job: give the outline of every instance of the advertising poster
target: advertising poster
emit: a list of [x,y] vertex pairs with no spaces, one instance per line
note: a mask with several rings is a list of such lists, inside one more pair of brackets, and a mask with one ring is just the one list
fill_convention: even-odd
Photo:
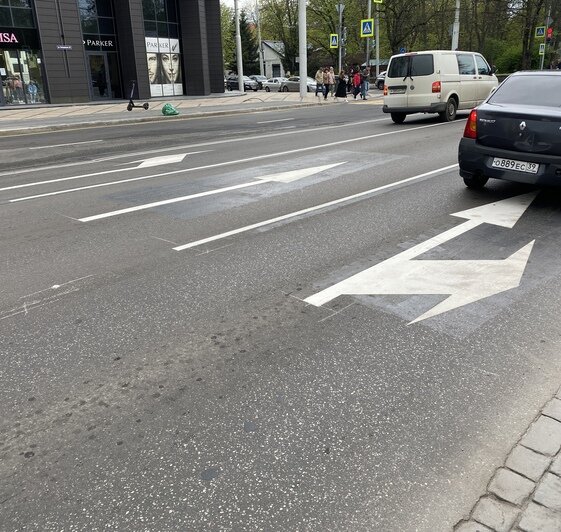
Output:
[[151,37],[145,37],[146,49],[151,92],[151,97],[160,96],[171,96],[183,94],[183,87],[181,77],[181,67],[179,41],[178,39],[167,39]]

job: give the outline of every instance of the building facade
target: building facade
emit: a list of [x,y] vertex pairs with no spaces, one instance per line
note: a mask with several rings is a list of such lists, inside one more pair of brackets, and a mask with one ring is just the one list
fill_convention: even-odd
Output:
[[0,76],[2,83],[0,106],[42,103],[76,103],[100,100],[138,98],[147,99],[160,96],[197,95],[224,92],[219,0],[0,0]]

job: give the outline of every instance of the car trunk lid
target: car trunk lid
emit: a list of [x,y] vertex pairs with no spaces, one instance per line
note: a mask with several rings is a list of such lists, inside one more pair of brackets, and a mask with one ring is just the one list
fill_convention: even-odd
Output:
[[495,104],[487,104],[477,109],[477,139],[480,144],[491,147],[528,153],[561,156],[561,109],[557,112],[545,107]]

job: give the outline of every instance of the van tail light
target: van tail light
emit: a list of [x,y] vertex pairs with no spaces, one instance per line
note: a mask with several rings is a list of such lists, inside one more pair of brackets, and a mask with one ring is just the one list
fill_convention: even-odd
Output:
[[439,81],[437,81],[432,83],[432,93],[441,93],[441,82]]
[[385,96],[389,95],[388,94],[388,86],[386,85],[384,85],[383,94]]
[[477,139],[477,110],[473,109],[470,113],[464,131],[464,137],[466,138]]

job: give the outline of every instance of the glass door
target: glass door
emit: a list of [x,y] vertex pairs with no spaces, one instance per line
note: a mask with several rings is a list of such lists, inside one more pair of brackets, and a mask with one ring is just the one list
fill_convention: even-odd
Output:
[[111,81],[107,61],[107,53],[90,53],[88,55],[90,71],[90,84],[92,96],[94,100],[112,99]]

